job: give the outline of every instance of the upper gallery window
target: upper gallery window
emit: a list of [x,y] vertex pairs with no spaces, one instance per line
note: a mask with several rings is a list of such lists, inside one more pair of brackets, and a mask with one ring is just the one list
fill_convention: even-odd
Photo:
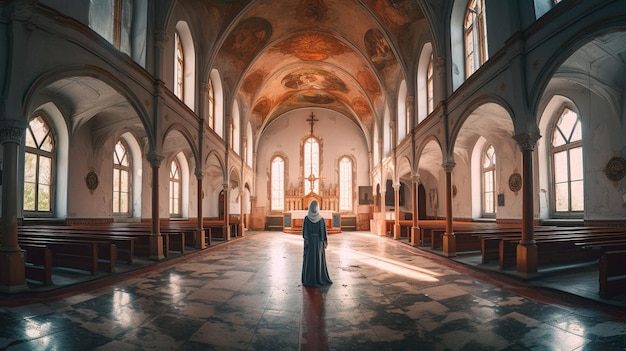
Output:
[[175,58],[174,81],[174,94],[182,101],[184,98],[184,61],[183,48],[179,33],[175,31]]
[[464,23],[465,70],[466,79],[472,75],[487,59],[487,41],[486,24],[484,0],[472,0],[468,3]]

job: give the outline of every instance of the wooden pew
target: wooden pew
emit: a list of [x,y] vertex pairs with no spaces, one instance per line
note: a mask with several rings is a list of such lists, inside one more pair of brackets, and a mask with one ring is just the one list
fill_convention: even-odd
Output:
[[[20,227],[19,232],[22,238],[51,238],[73,240],[96,241],[105,241],[114,244],[117,250],[116,259],[120,259],[132,264],[133,261],[134,249],[136,238],[131,236],[113,235],[109,235],[86,230],[73,230],[74,228],[67,229],[59,227]],[[101,255],[109,250],[105,247],[105,251],[101,251]],[[99,258],[107,259],[105,256]]]
[[98,243],[82,241],[68,241],[48,239],[19,239],[18,244],[23,246],[34,244],[47,246],[50,250],[52,254],[52,263],[53,267],[64,267],[77,269],[86,271],[93,275],[97,275],[99,264],[99,258]]
[[619,294],[626,293],[626,250],[621,250],[617,251],[608,251],[604,252],[599,261],[599,295],[603,298],[607,299]]
[[52,285],[52,252],[46,245],[38,244],[20,244],[20,246],[25,252],[25,263],[26,261],[25,270],[26,278],[32,280],[40,282],[45,286]]
[[[603,240],[610,240],[623,237],[625,232],[624,228],[593,228],[588,230],[564,231],[554,231],[534,236],[538,251],[538,261],[539,265],[591,260],[598,258],[598,251],[594,252],[589,250],[583,250],[581,246],[575,244],[592,241]],[[516,260],[517,246],[521,237],[510,238],[504,238],[500,240],[500,251],[499,255],[500,263],[500,270],[516,265]]]

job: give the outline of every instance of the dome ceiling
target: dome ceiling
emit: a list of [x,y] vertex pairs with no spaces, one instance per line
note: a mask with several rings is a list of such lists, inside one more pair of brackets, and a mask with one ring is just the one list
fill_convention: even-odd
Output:
[[395,94],[405,74],[402,62],[408,61],[401,55],[417,55],[413,47],[400,48],[402,42],[410,42],[413,46],[416,38],[424,34],[415,33],[417,24],[422,24],[421,31],[427,30],[422,12],[414,0],[355,1],[351,0],[265,0],[261,1],[212,1],[213,13],[218,12],[224,27],[221,41],[212,66],[218,69],[222,78],[224,89],[234,92],[242,115],[248,117],[255,130],[260,131],[273,119],[290,110],[305,107],[320,107],[335,110],[354,120],[365,131],[371,131],[376,117],[382,115],[386,98],[395,99]]

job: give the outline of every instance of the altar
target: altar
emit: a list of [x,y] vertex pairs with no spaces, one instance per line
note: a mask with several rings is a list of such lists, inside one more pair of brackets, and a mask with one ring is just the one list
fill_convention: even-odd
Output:
[[[291,210],[283,213],[283,232],[294,234],[301,234],[304,219],[308,212],[307,210]],[[324,219],[328,234],[341,233],[341,218],[340,213],[327,210],[319,210],[320,213]]]

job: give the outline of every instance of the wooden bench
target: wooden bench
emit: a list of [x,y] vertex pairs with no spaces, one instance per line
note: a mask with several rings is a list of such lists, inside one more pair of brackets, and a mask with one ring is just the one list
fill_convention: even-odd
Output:
[[34,244],[47,246],[50,250],[52,254],[52,267],[64,267],[87,271],[92,275],[97,275],[99,264],[99,258],[98,243],[82,241],[68,241],[48,239],[43,240],[31,239],[19,239],[19,246],[25,246]]
[[626,250],[621,250],[617,251],[608,251],[604,252],[599,261],[599,295],[603,298],[607,299],[619,294],[626,293]]
[[[581,246],[576,244],[600,240],[610,240],[624,236],[624,228],[606,228],[602,229],[590,228],[589,230],[561,231],[553,231],[534,236],[538,251],[538,265],[592,260],[598,258],[598,251],[583,250]],[[500,250],[499,257],[501,270],[516,265],[516,260],[517,246],[521,237],[510,237],[500,239]]]
[[45,286],[52,285],[52,252],[46,245],[40,244],[21,244],[20,246],[25,252],[25,270],[26,278],[32,280],[40,282]]
[[52,227],[53,228],[43,227],[20,227],[19,232],[22,238],[52,238],[72,240],[97,241],[106,241],[114,244],[117,250],[116,259],[123,260],[132,265],[133,261],[134,249],[136,238],[131,236],[115,235],[109,235],[105,233],[99,233],[94,231],[82,230],[77,230]]

